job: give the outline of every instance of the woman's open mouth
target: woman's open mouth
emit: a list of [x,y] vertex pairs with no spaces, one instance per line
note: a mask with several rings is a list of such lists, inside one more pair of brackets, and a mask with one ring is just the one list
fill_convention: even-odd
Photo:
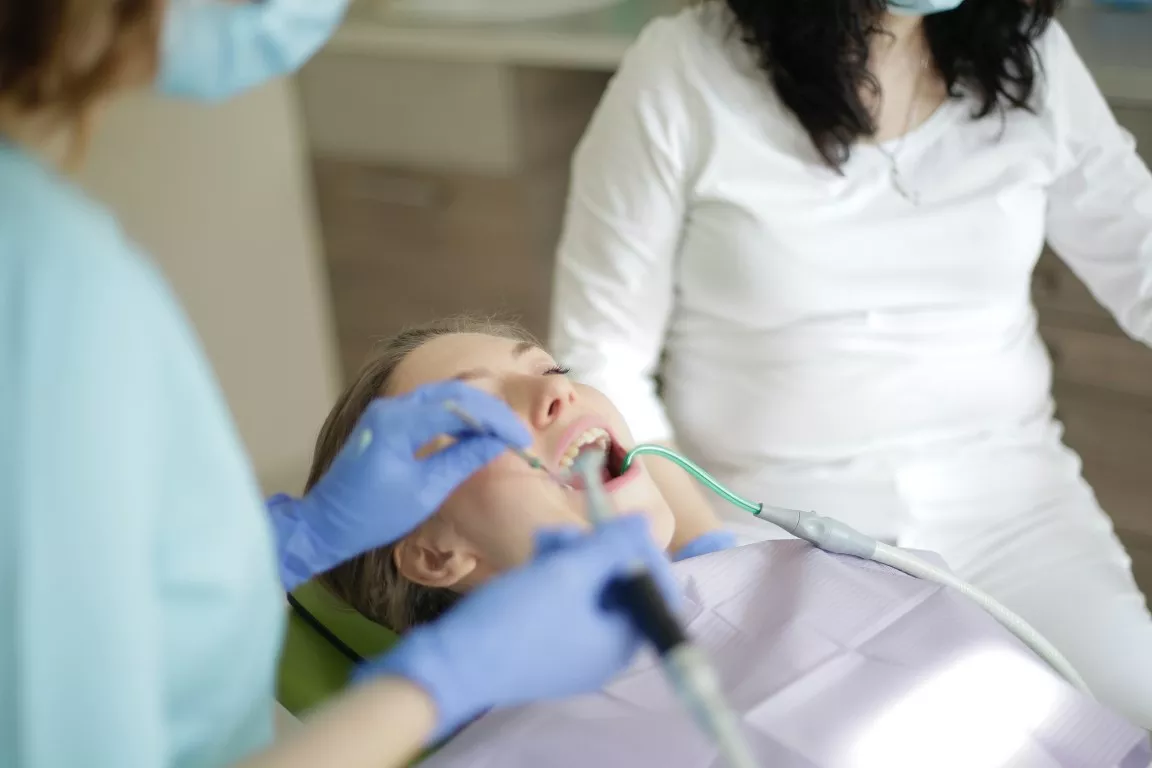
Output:
[[575,433],[558,461],[560,472],[570,476],[568,483],[575,490],[584,490],[584,479],[573,472],[576,460],[582,453],[593,450],[604,452],[606,459],[601,471],[601,479],[607,492],[614,492],[639,475],[639,468],[635,463],[624,473],[623,464],[627,452],[605,427],[590,426]]

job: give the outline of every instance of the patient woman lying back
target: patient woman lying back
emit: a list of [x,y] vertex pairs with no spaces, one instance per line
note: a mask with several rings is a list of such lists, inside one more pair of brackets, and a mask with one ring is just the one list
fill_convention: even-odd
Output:
[[[1147,735],[1068,686],[971,602],[951,592],[871,563],[825,554],[793,540],[739,547],[716,525],[679,551],[675,569],[683,587],[688,632],[713,660],[731,704],[738,710],[760,763],[780,768],[911,766],[974,768],[1148,765]],[[608,490],[617,509],[647,514],[655,539],[667,547],[678,522],[640,463],[620,476],[620,461],[632,442],[621,415],[601,393],[569,379],[563,366],[515,327],[455,320],[404,333],[388,342],[341,399],[321,431],[311,481],[321,476],[369,403],[378,396],[402,394],[435,380],[462,379],[505,400],[524,420],[533,438],[532,451],[553,469],[564,469],[583,442],[607,440],[610,458]],[[534,532],[543,527],[587,525],[583,497],[508,453],[463,484],[428,522],[395,545],[363,556],[323,576],[325,585],[362,614],[399,632],[436,618],[464,592],[529,558]],[[431,767],[573,768],[651,765],[678,768],[713,766],[715,754],[673,696],[650,658],[646,658],[597,696],[490,714],[475,722],[423,765]]]
[[[580,445],[597,441],[609,447],[611,479],[607,486],[617,511],[646,513],[658,544],[667,547],[675,527],[672,512],[639,461],[621,477],[617,470],[632,441],[621,415],[601,393],[567,378],[567,371],[522,330],[514,326],[469,319],[454,319],[406,331],[385,343],[338,402],[320,434],[308,487],[322,476],[370,402],[380,396],[398,395],[435,381],[459,378],[506,401],[525,422],[533,438],[532,452],[553,469],[567,469]],[[365,555],[326,574],[322,580],[334,593],[368,618],[400,632],[437,618],[462,594],[529,558],[535,532],[542,527],[587,526],[582,494],[558,485],[544,472],[532,469],[509,453],[464,483],[431,520],[399,543]],[[682,548],[676,555],[691,556],[731,546],[735,538],[721,530],[717,520],[713,531]]]

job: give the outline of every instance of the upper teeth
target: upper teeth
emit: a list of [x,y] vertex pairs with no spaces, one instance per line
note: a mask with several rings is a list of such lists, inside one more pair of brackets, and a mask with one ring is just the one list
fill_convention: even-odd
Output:
[[572,442],[560,460],[560,468],[564,470],[571,469],[576,458],[582,449],[590,445],[594,445],[606,451],[610,447],[611,439],[608,432],[601,428],[595,427],[587,430]]

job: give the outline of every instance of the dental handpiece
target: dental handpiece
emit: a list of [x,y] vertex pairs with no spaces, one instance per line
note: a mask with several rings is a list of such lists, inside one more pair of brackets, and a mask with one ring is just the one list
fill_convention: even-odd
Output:
[[[703,731],[712,740],[729,768],[756,768],[757,763],[740,729],[739,720],[724,699],[718,677],[704,653],[693,644],[678,619],[668,605],[653,578],[642,563],[637,562],[631,571],[613,584],[613,597],[627,612],[637,628],[652,644],[660,657],[663,669],[673,688]],[[574,462],[573,471],[583,480],[590,520],[596,526],[613,517],[613,508],[601,478],[607,455],[603,450],[591,449],[582,452]]]
[[[642,564],[637,562],[630,573],[613,586],[621,603],[630,614],[640,630],[653,644],[662,656],[688,642],[688,637],[663,599],[655,582]],[[615,514],[603,483],[601,474],[607,457],[605,452],[597,449],[589,449],[582,452],[574,462],[573,472],[582,479],[586,495],[589,518],[593,525],[599,525],[609,520]]]

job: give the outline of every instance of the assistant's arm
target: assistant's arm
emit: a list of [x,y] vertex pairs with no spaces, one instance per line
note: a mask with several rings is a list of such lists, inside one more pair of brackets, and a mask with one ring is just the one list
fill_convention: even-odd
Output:
[[1046,68],[1051,91],[1051,108],[1060,140],[1062,173],[1049,191],[1048,238],[1051,246],[1109,310],[1129,335],[1152,344],[1152,173],[1138,154],[1132,137],[1118,124],[1105,99],[1063,29],[1057,25],[1048,34]]
[[241,764],[238,768],[314,768],[321,765],[344,768],[399,768],[408,764],[430,740],[437,724],[437,711],[432,697],[415,683],[399,677],[384,677],[352,688],[347,694],[308,718],[305,724],[269,750]]
[[[675,60],[680,50],[668,24],[657,22],[646,30],[613,79],[576,152],[566,218],[557,256],[552,323],[552,351],[579,379],[603,391],[623,413],[636,440],[674,446],[674,433],[656,389],[655,380],[674,303],[676,258],[687,209],[687,193],[694,149],[683,79]],[[673,465],[656,459],[644,463],[674,511],[677,522],[673,550],[720,526],[715,514],[694,481]]]

